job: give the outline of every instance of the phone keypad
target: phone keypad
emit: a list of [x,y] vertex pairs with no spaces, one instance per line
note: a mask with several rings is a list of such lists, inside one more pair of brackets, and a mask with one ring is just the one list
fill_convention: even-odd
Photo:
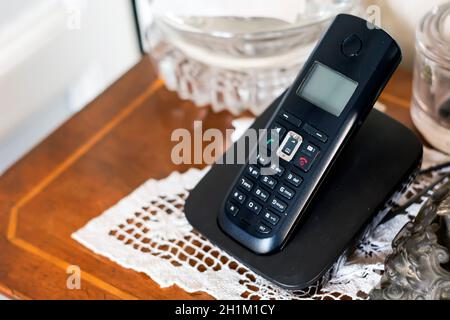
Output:
[[287,208],[287,204],[276,198],[273,198],[271,202],[271,207],[281,213],[283,213],[285,212]]
[[280,217],[276,214],[272,213],[271,211],[267,210],[264,214],[264,218],[266,222],[270,223],[271,225],[276,226],[280,220]]
[[270,197],[270,193],[259,187],[255,189],[253,193],[258,199],[264,202],[268,202],[267,201]]
[[257,230],[259,233],[264,235],[265,234],[269,234],[272,230],[271,228],[266,225],[262,223],[260,223],[257,228]]
[[286,181],[296,187],[298,187],[302,184],[303,180],[300,176],[296,175],[295,173],[289,172],[286,177]]
[[278,193],[285,198],[289,200],[291,200],[295,195],[295,191],[283,185],[281,185],[277,190]]
[[271,189],[274,189],[277,184],[278,183],[276,179],[271,176],[263,176],[260,178],[260,182],[267,187]]
[[[241,220],[246,222],[240,224],[247,231],[263,237],[271,235],[283,223],[283,218],[289,214],[289,207],[294,204],[298,190],[301,190],[304,181],[316,162],[321,151],[315,142],[327,143],[328,137],[323,133],[289,113],[282,112],[279,119],[269,130],[276,130],[280,142],[277,154],[279,158],[278,164],[272,164],[270,154],[272,150],[273,137],[268,136],[267,151],[268,156],[259,153],[257,163],[247,165],[236,185],[225,204],[225,209],[237,224]],[[278,152],[288,156],[283,159]],[[311,136],[315,139],[307,139]]]
[[248,200],[246,207],[255,214],[257,215],[261,212],[262,208],[256,201],[252,200],[250,200],[249,202]]
[[249,180],[243,177],[243,178],[240,179],[240,186],[245,190],[248,192],[250,192],[253,188],[253,183]]
[[237,190],[235,190],[232,195],[233,200],[237,201],[238,203],[242,205],[245,201],[246,200],[246,196],[244,194]]
[[260,174],[260,169],[258,167],[251,165],[250,164],[247,168],[247,172],[249,176],[254,178],[257,179],[259,178]]
[[228,212],[234,216],[236,216],[239,212],[239,207],[238,209],[237,205],[233,204],[232,202],[228,201],[226,205],[228,207],[226,207]]
[[285,167],[284,169],[282,166],[275,164],[274,164],[270,166],[270,170],[274,173],[279,177],[281,177],[285,171]]

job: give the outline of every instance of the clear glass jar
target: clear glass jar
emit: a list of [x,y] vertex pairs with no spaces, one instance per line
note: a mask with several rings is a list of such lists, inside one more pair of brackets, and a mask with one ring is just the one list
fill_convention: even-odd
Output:
[[435,147],[440,150],[450,154],[450,1],[437,7],[426,15],[422,20],[417,31],[416,42],[416,57],[414,70],[413,97],[411,112],[414,124],[428,141]]
[[153,21],[148,29],[147,36],[151,56],[155,62],[163,79],[170,90],[177,91],[181,98],[191,100],[198,106],[212,105],[213,110],[218,111],[226,109],[237,115],[248,109],[256,115],[261,114],[267,106],[291,84],[302,65],[311,52],[320,36],[336,14],[344,12],[353,13],[360,13],[360,0],[307,0],[302,11],[298,13],[295,23],[290,23],[275,19],[250,17],[243,18],[233,17],[187,17],[175,16],[169,13],[152,17]]

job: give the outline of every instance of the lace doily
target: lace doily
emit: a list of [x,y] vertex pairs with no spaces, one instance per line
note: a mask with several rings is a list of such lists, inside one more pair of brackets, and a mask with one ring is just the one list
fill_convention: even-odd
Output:
[[[320,282],[306,290],[298,291],[287,291],[275,286],[245,267],[215,246],[193,229],[186,219],[183,210],[185,201],[189,193],[207,172],[209,168],[202,170],[192,169],[184,173],[174,173],[160,181],[150,180],[100,216],[72,235],[73,238],[97,254],[107,257],[121,266],[145,273],[162,287],[176,285],[188,292],[203,291],[218,299],[365,299],[379,281],[384,267],[384,260],[391,250],[391,241],[403,226],[416,215],[425,199],[411,206],[406,212],[375,228],[362,239],[353,251],[342,256],[329,274]],[[394,205],[402,203],[410,199],[436,178],[435,175],[422,176],[395,197],[380,214],[380,218]],[[424,164],[429,165],[445,159],[437,153],[427,150]]]
[[[72,235],[73,238],[97,254],[105,256],[122,266],[148,275],[162,287],[176,285],[189,292],[203,291],[218,299],[364,299],[380,279],[383,271],[385,258],[391,251],[391,241],[406,222],[414,218],[420,208],[421,203],[411,206],[406,215],[398,215],[388,222],[377,226],[384,215],[394,206],[405,202],[419,192],[434,179],[432,175],[418,179],[407,188],[396,194],[374,221],[373,226],[361,240],[356,248],[343,255],[329,273],[317,284],[305,290],[297,291],[287,291],[275,286],[242,265],[226,253],[213,245],[193,228],[186,219],[183,210],[185,201],[189,193],[207,172],[209,168],[202,170],[192,169],[183,174],[174,173],[167,178],[159,181],[149,180],[127,197]],[[231,140],[236,141],[252,123],[254,119],[240,119],[232,122],[236,129]],[[425,150],[424,167],[449,160],[444,156],[436,151]],[[378,103],[379,108],[385,107]]]

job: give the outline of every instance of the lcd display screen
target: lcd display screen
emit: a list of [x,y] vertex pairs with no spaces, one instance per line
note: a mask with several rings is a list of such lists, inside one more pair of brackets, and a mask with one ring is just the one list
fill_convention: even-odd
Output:
[[340,73],[316,61],[311,69],[306,79],[297,92],[298,95],[316,106],[332,114],[337,117],[339,117],[353,95],[358,86],[357,82],[352,80]]

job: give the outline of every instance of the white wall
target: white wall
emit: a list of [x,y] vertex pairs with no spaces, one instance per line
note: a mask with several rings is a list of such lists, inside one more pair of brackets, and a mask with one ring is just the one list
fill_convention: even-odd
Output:
[[75,112],[85,105],[140,60],[140,55],[131,2],[126,0],[15,0],[0,2],[0,91],[0,173],[25,153]]

